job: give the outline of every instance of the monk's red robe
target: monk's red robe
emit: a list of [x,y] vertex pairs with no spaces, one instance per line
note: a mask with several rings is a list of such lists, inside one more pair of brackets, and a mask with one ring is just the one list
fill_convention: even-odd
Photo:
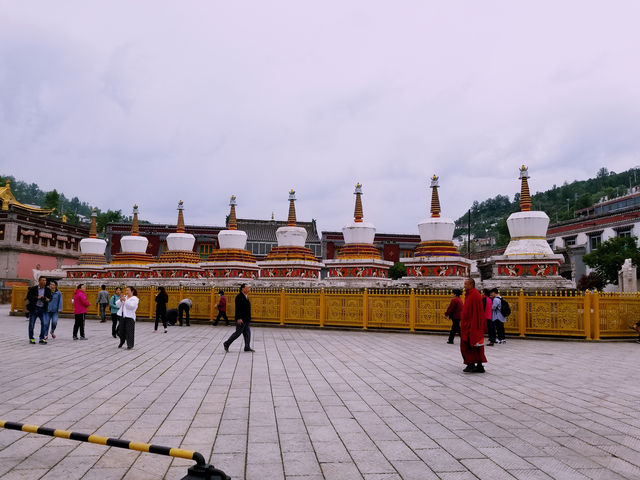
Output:
[[[487,326],[481,295],[475,288],[465,293],[465,299],[460,326],[461,330],[461,337],[460,348],[464,363],[469,364],[481,362],[487,362],[484,352],[484,336]],[[483,345],[478,347],[474,345]]]

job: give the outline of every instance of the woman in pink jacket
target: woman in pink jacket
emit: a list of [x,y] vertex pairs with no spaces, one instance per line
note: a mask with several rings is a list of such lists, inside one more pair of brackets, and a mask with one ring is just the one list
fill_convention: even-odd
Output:
[[87,310],[87,308],[90,304],[87,299],[85,292],[86,287],[85,284],[79,284],[73,298],[73,302],[75,318],[75,321],[73,329],[73,339],[78,341],[78,329],[80,332],[80,340],[86,340],[84,328],[85,322],[85,317]]

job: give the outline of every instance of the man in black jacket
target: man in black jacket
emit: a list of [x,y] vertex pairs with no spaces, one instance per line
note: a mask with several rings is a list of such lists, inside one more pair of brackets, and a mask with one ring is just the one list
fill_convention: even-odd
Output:
[[52,298],[52,292],[46,285],[46,277],[40,276],[37,285],[30,287],[27,294],[27,309],[29,312],[29,325],[28,330],[29,340],[31,344],[35,344],[34,334],[34,330],[36,318],[39,318],[41,327],[39,341],[40,344],[46,344],[49,324],[47,311],[48,303]]
[[240,292],[235,299],[235,310],[236,330],[223,344],[225,350],[227,353],[231,343],[242,334],[244,339],[244,352],[253,352],[250,346],[250,338],[251,334],[250,330],[251,314],[251,305],[248,296],[250,288],[247,284],[243,283],[240,288]]

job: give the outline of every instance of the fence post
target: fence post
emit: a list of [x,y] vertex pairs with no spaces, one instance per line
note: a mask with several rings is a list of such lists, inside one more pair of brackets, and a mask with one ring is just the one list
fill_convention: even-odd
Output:
[[526,329],[526,306],[524,293],[522,289],[521,289],[518,295],[518,320],[519,336],[524,338]]
[[366,330],[368,325],[368,293],[367,288],[364,288],[363,297],[363,306],[362,310],[363,314],[363,329]]
[[155,313],[154,309],[155,299],[153,292],[153,287],[150,287],[148,292],[149,296],[149,317],[147,318],[154,319],[155,319]]
[[319,321],[320,323],[320,327],[324,327],[325,320],[326,314],[325,295],[324,288],[321,288],[320,295],[319,315],[320,317]]
[[180,285],[179,290],[179,298],[178,303],[184,299],[185,298],[184,293],[185,293],[185,289],[183,285]]
[[585,335],[585,338],[588,340],[592,339],[591,324],[591,300],[592,294],[588,291],[584,292],[583,317]]
[[17,310],[16,305],[16,290],[15,285],[13,288],[12,286],[11,297],[11,309],[10,311],[12,312]]
[[416,316],[416,301],[415,290],[412,288],[410,292],[409,303],[409,327],[411,332],[415,332]]
[[285,323],[285,304],[286,300],[285,295],[285,291],[284,286],[281,290],[280,295],[280,325],[284,325]]
[[214,321],[215,309],[215,301],[216,297],[215,288],[216,287],[212,286],[210,288],[210,317],[209,321],[212,322]]
[[592,306],[593,310],[592,321],[592,336],[593,340],[600,340],[600,310],[599,308],[600,292],[594,292],[592,298]]

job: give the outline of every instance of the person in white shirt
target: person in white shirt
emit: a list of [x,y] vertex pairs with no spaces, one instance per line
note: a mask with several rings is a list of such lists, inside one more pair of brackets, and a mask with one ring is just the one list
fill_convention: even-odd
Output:
[[120,318],[119,334],[120,342],[117,348],[121,348],[127,341],[127,349],[132,349],[134,345],[135,324],[136,316],[136,312],[139,302],[137,291],[134,287],[128,286],[125,291],[125,295],[121,296],[116,302],[116,306],[118,307],[118,315]]
[[181,327],[183,323],[183,315],[187,314],[186,315],[186,326],[190,326],[190,311],[193,305],[192,300],[187,297],[179,302],[178,307],[178,312],[179,316],[178,321]]

